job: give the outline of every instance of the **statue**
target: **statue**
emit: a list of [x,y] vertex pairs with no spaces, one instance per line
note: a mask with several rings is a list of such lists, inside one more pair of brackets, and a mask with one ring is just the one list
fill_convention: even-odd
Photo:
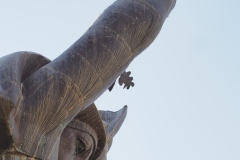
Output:
[[[61,155],[61,150],[68,152],[64,146],[64,139],[69,138],[75,144],[79,146],[77,149],[69,150],[69,154],[79,155],[85,147],[90,147],[89,153],[85,158],[98,159],[96,158],[104,159],[107,152],[111,145],[111,140],[118,129],[124,118],[120,118],[121,123],[116,123],[117,127],[111,124],[119,120],[118,116],[109,121],[109,117],[110,112],[99,111],[101,118],[98,118],[98,123],[104,125],[100,128],[96,128],[92,126],[92,119],[84,120],[79,116],[87,110],[92,108],[94,101],[105,91],[112,86],[117,78],[124,72],[133,59],[152,43],[158,34],[165,20],[175,5],[176,0],[117,0],[108,8],[103,13],[86,32],[83,36],[58,57],[52,61],[34,52],[17,52],[0,58],[0,160],[15,160],[26,159],[24,160],[42,159],[46,160],[61,159],[58,155]],[[65,136],[64,132],[74,132],[75,135],[84,130],[84,136],[89,140],[88,145],[84,144],[78,139]],[[117,112],[116,115],[125,115],[125,108],[124,111]],[[134,86],[130,81],[126,86]],[[110,117],[114,117],[113,113]]]

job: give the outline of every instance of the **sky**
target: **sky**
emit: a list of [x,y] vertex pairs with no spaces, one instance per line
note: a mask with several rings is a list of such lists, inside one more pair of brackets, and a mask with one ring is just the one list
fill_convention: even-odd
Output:
[[[177,0],[177,4],[166,21],[160,33],[152,45],[133,61],[127,70],[132,72],[135,86],[127,90],[116,84],[112,92],[106,91],[96,102],[97,107],[102,110],[116,111],[128,104],[128,114],[122,127],[114,139],[112,147],[108,154],[108,160],[240,160],[240,71],[240,44],[240,0]],[[59,0],[46,1],[48,0],[34,1],[27,0],[15,1],[11,0],[7,1],[0,0],[0,57],[18,51],[33,51],[41,54],[53,60],[79,38],[91,25],[97,18],[114,0],[106,0],[102,1],[90,0],[86,1],[76,0],[67,1]]]

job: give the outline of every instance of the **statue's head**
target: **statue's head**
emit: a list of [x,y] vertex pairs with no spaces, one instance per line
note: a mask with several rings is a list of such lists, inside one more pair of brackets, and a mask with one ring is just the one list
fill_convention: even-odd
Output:
[[102,160],[106,160],[106,156],[111,146],[113,138],[116,134],[120,128],[126,116],[127,110],[127,106],[117,112],[105,111],[98,111],[94,104],[92,105],[78,114],[68,125],[64,130],[61,136],[60,144],[59,149],[59,160],[95,160],[93,159]]

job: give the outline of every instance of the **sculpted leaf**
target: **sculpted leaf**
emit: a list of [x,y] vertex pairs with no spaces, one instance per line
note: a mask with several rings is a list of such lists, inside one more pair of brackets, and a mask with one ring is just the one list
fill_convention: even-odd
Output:
[[124,73],[122,73],[118,81],[121,87],[124,83],[124,88],[125,88],[129,89],[131,85],[133,88],[134,84],[133,81],[132,83],[133,77],[130,77],[131,72],[130,71],[128,72],[124,71]]

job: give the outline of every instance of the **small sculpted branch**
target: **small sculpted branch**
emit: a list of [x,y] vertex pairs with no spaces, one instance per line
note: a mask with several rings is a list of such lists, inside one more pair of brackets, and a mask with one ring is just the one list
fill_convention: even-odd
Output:
[[23,155],[34,159],[51,159],[59,145],[61,133],[73,118],[80,112],[88,107],[105,91],[111,86],[114,82],[125,70],[135,57],[151,44],[158,34],[165,20],[175,5],[176,0],[118,0],[103,12],[103,13],[87,31],[85,34],[56,59],[50,62],[47,58],[34,53],[28,52],[15,53],[4,57],[0,59],[0,70],[1,74],[0,93],[0,128],[2,132],[0,134],[0,149],[1,155],[0,159],[18,159]]

